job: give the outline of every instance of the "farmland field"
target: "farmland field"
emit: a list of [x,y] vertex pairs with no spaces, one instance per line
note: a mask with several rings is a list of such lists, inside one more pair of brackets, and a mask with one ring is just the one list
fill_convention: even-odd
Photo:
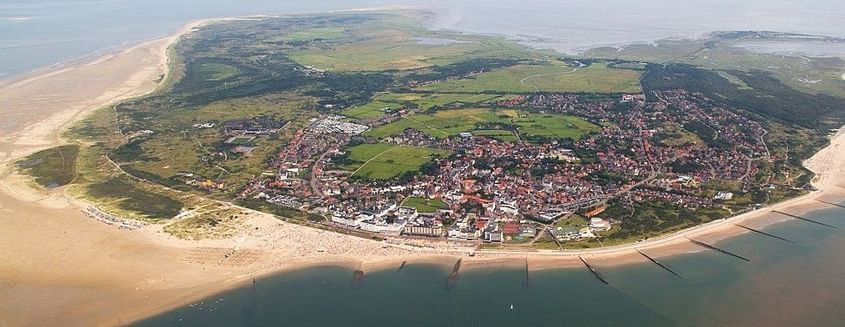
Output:
[[343,114],[351,117],[360,119],[378,117],[384,115],[386,109],[396,110],[406,105],[406,103],[411,103],[419,109],[425,110],[437,106],[442,106],[457,102],[468,104],[480,104],[493,102],[505,98],[497,95],[477,94],[450,94],[446,93],[442,94],[434,93],[388,93],[374,97],[372,102],[359,106],[352,107],[343,111]]
[[378,143],[380,144],[363,144],[351,147],[347,149],[347,157],[349,162],[341,167],[352,172],[353,176],[355,176],[366,179],[374,179],[379,180],[392,178],[408,172],[413,172],[418,170],[435,156],[444,156],[449,153],[443,150],[439,150],[422,147],[402,146]]
[[473,77],[442,82],[420,88],[422,90],[441,92],[455,92],[478,93],[484,92],[499,93],[556,92],[632,93],[640,93],[639,78],[640,72],[633,70],[611,68],[605,63],[594,63],[588,67],[576,68],[557,63],[537,65],[518,65],[499,70],[482,73]]
[[[351,27],[347,37],[340,36],[337,31],[325,31],[315,34],[337,37],[336,42],[326,46],[305,48],[289,52],[290,59],[302,65],[335,72],[356,71],[410,70],[453,63],[475,58],[534,58],[539,56],[540,51],[532,50],[504,39],[493,37],[470,37],[465,35],[445,32],[436,32],[409,26],[406,22],[396,21],[389,18],[369,24]],[[433,39],[442,39],[448,41],[432,44],[424,41]],[[298,36],[294,32],[294,37],[310,37],[308,31],[303,31],[304,35]]]
[[[490,134],[490,126],[510,126],[516,128],[520,134],[530,137],[563,138],[571,138],[576,139],[585,134],[598,130],[598,126],[573,116],[550,114],[546,115],[508,110],[482,109],[457,109],[439,111],[433,114],[415,115],[407,116],[395,122],[375,128],[367,132],[366,136],[379,137],[384,137],[398,134],[408,128],[413,128],[435,138],[442,138],[461,133],[482,130],[478,135]],[[504,136],[502,132],[497,132],[491,135]]]
[[442,60],[462,55],[469,51],[464,44],[438,47],[419,45],[407,39],[396,42],[388,38],[368,41],[345,44],[336,46],[329,51],[322,49],[310,49],[291,53],[290,58],[300,64],[330,71],[372,71],[395,70],[408,70],[432,66],[431,61]]
[[372,129],[366,133],[367,136],[384,137],[398,134],[408,128],[415,128],[430,136],[440,138],[446,137],[469,131],[474,130],[478,124],[498,123],[507,124],[510,118],[516,117],[516,111],[512,110],[507,110],[497,111],[489,109],[460,109],[456,110],[444,110],[431,114],[415,115],[407,116],[395,122]]

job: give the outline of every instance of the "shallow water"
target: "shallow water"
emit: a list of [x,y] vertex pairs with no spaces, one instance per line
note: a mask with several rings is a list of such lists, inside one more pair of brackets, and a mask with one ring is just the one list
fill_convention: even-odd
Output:
[[413,38],[414,41],[417,41],[417,44],[423,45],[444,46],[463,43],[467,43],[468,41],[457,40],[442,38],[419,37],[417,38]]
[[[450,290],[445,287],[448,268],[411,264],[400,270],[389,270],[368,274],[361,285],[352,282],[352,271],[343,268],[327,267],[300,270],[260,280],[256,284],[215,296],[191,306],[175,310],[136,324],[140,326],[266,326],[270,325],[323,326],[510,326],[518,325],[619,326],[835,326],[845,324],[845,278],[845,238],[842,231],[798,221],[788,221],[765,229],[770,233],[793,240],[795,244],[760,235],[748,234],[721,242],[717,246],[749,258],[747,262],[708,250],[693,254],[659,259],[684,277],[680,280],[652,263],[621,267],[595,266],[611,285],[600,284],[586,269],[557,269],[529,273],[527,283],[525,270],[518,268],[478,270],[462,273],[456,287]],[[845,228],[845,209],[810,212],[808,217]]]
[[474,32],[508,35],[533,45],[568,52],[599,45],[646,42],[669,37],[697,37],[709,32],[721,30],[765,30],[845,36],[841,23],[845,18],[845,2],[825,0],[752,0],[740,1],[718,0],[653,0],[637,1],[615,0],[573,1],[523,0],[490,0],[481,2],[468,0],[329,0],[319,1],[297,0],[251,0],[247,2],[235,0],[186,0],[174,1],[158,0],[136,1],[114,0],[0,0],[0,78],[6,78],[44,66],[62,62],[126,44],[173,33],[182,25],[192,20],[211,17],[258,14],[286,14],[392,5],[412,5],[436,11],[440,14],[430,22],[432,27]]
[[829,57],[834,56],[841,57],[845,57],[845,42],[832,42],[816,41],[812,42],[804,41],[799,42],[791,41],[773,41],[763,42],[757,41],[751,42],[740,43],[736,46],[760,53],[770,53],[786,55],[796,55],[814,57]]

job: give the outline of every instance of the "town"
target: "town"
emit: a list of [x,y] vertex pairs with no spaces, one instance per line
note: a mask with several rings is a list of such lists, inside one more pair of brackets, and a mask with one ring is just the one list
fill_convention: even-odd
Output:
[[[746,191],[751,188],[758,171],[757,162],[771,160],[764,138],[766,131],[758,122],[718,105],[699,94],[676,90],[656,93],[657,101],[647,102],[643,94],[625,94],[600,100],[584,100],[573,94],[540,94],[516,97],[491,105],[496,110],[518,109],[545,114],[576,116],[601,127],[597,131],[576,139],[567,138],[532,141],[519,140],[519,128],[511,129],[518,141],[506,142],[470,131],[437,138],[413,128],[404,129],[401,133],[379,138],[365,136],[365,131],[415,113],[404,107],[390,119],[357,122],[333,114],[311,122],[307,127],[300,129],[273,161],[276,176],[257,178],[240,192],[240,197],[262,199],[275,205],[290,207],[327,217],[325,224],[340,228],[357,230],[385,237],[419,237],[488,243],[531,242],[545,235],[560,243],[595,238],[623,222],[623,218],[603,214],[611,202],[628,204],[658,201],[692,211],[704,208],[718,208],[734,194],[726,191],[702,188],[714,180],[738,181]],[[386,179],[362,178],[342,167],[353,144],[422,147],[442,151],[449,155],[424,158],[427,162],[416,171]],[[583,218],[581,226],[562,226],[558,223],[574,216]],[[691,133],[692,128],[706,131]]]

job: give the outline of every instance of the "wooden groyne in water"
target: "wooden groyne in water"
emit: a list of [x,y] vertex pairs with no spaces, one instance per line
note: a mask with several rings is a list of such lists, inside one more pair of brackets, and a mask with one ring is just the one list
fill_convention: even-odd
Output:
[[358,269],[353,272],[353,283],[355,284],[359,284],[363,283],[363,282],[365,275],[364,271],[360,269]]
[[359,264],[359,265],[358,269],[354,270],[353,273],[352,281],[355,286],[359,286],[362,285],[365,277],[365,273],[362,268],[363,264]]
[[777,210],[772,210],[772,212],[776,213],[790,217],[800,220],[816,224],[830,228],[835,229],[839,229],[838,227],[821,222],[814,220],[802,217],[797,215],[791,214]]
[[525,286],[526,288],[530,288],[530,275],[527,256],[526,255],[525,262]]
[[678,278],[683,279],[683,277],[657,260],[644,253],[638,249],[636,249],[637,252],[661,268],[667,271],[673,275]]
[[590,265],[583,257],[579,256],[579,258],[589,271],[601,282],[609,286],[609,282],[602,277],[597,270]]
[[744,257],[734,253],[728,251],[703,242],[688,238],[687,238],[689,241],[693,243],[706,248],[712,250],[731,256],[750,263],[750,259]]
[[459,273],[462,261],[462,257],[461,259],[460,257],[454,265],[452,270],[449,275],[447,280],[446,289],[449,290],[455,287],[459,278]]
[[787,239],[783,237],[779,236],[749,227],[739,224],[735,224],[736,226],[747,230],[761,235],[768,236],[773,238],[791,243],[795,243],[794,241]]
[[816,201],[833,206],[835,206],[841,208],[845,208],[845,205],[834,203],[827,201],[819,199],[815,199]]

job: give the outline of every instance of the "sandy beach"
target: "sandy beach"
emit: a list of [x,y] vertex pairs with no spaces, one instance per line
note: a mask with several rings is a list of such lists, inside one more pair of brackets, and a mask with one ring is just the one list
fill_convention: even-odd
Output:
[[733,225],[740,222],[756,228],[790,219],[770,212],[775,209],[797,214],[830,206],[814,200],[818,198],[835,201],[845,194],[845,189],[840,186],[845,180],[845,134],[839,133],[832,138],[831,145],[806,162],[806,166],[818,174],[814,184],[819,191],[766,208],[636,244],[577,251],[546,251],[530,252],[481,251],[469,258],[469,248],[443,246],[432,249],[385,243],[282,222],[270,215],[243,209],[247,214],[242,231],[227,239],[190,241],[179,239],[164,232],[161,225],[150,225],[138,230],[121,230],[86,217],[80,210],[83,204],[67,197],[61,189],[46,191],[29,187],[28,179],[15,173],[10,167],[16,160],[36,151],[62,144],[60,131],[90,112],[121,100],[152,92],[167,73],[167,49],[179,36],[208,21],[191,23],[172,37],[154,40],[95,59],[0,83],[0,105],[4,112],[4,125],[0,126],[0,245],[5,250],[0,253],[0,327],[44,325],[83,326],[108,326],[125,324],[243,284],[265,275],[317,265],[339,265],[370,271],[395,267],[403,262],[441,264],[448,268],[461,256],[469,269],[529,264],[530,269],[535,270],[581,265],[579,255],[599,265],[616,265],[644,262],[634,249],[639,249],[657,257],[703,250],[687,241],[688,237],[710,242],[747,232]]

